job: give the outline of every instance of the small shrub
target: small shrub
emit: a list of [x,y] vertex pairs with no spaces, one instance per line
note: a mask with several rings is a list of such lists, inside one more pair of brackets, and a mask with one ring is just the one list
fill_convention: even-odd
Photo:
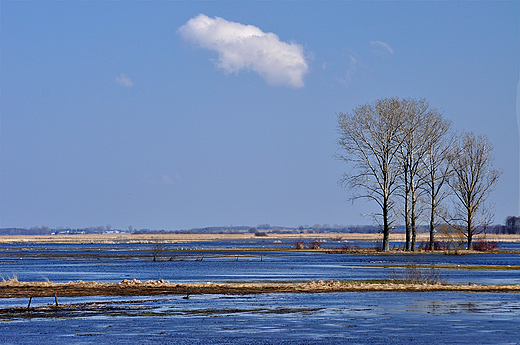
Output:
[[256,232],[254,236],[261,237],[266,237],[268,236],[267,233],[263,232]]
[[319,240],[315,239],[316,240],[313,240],[309,243],[308,248],[311,249],[320,249],[321,247],[321,242]]
[[483,240],[473,243],[473,249],[477,251],[492,251],[498,249],[499,245],[500,244],[494,241],[488,241]]
[[299,240],[295,242],[295,248],[299,250],[303,249],[304,247],[304,242],[303,240]]
[[[449,246],[450,245],[444,242],[435,241],[434,244],[434,249],[435,251],[439,250],[443,250],[448,248]],[[430,242],[428,241],[423,241],[419,244],[418,248],[421,250],[426,251],[430,251]]]
[[163,252],[167,250],[167,248],[165,244],[161,242],[158,241],[153,244],[152,245],[151,249],[153,260],[153,261],[157,261],[158,256]]
[[332,248],[327,250],[326,253],[331,254],[344,254],[350,251],[360,250],[359,249],[359,247],[350,245],[346,243],[345,243],[338,247]]

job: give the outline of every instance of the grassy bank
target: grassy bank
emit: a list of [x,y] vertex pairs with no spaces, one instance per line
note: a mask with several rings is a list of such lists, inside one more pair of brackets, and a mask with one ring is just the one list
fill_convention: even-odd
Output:
[[115,296],[133,296],[179,294],[187,295],[194,294],[246,294],[269,293],[313,293],[336,292],[377,292],[381,291],[402,292],[511,292],[520,293],[520,285],[460,285],[420,283],[416,284],[400,281],[383,281],[369,282],[313,281],[302,283],[281,283],[277,284],[253,283],[199,283],[187,284],[173,283],[161,280],[143,282],[136,280],[124,280],[118,283],[94,282],[85,282],[81,281],[64,283],[40,282],[22,282],[13,279],[0,282],[0,298],[14,298],[82,296],[110,295]]

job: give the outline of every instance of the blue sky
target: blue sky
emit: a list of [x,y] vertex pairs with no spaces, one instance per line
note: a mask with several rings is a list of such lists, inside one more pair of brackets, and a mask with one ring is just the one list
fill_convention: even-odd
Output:
[[[361,201],[351,205],[348,192],[336,184],[347,167],[335,159],[337,114],[383,97],[423,97],[453,121],[455,128],[485,134],[494,145],[495,165],[505,172],[490,199],[496,206],[495,223],[502,223],[507,215],[518,215],[519,159],[516,107],[519,61],[520,5],[517,1],[491,2],[167,2],[35,2],[1,1],[1,146],[0,227],[84,227],[110,224],[115,228],[181,229],[208,226],[269,224],[287,226],[322,224],[372,224],[371,218],[361,216],[376,210],[372,204]],[[241,46],[213,37],[217,31],[223,38],[249,31],[261,32],[262,37]]]

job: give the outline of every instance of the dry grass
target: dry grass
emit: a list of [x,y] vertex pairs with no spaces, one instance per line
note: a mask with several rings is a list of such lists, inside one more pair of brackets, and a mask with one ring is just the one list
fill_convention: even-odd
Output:
[[0,298],[70,296],[86,296],[105,295],[128,296],[177,294],[236,294],[277,293],[310,293],[333,292],[358,292],[397,291],[421,292],[432,291],[475,292],[520,292],[520,285],[451,285],[436,283],[413,283],[388,281],[384,282],[364,282],[312,281],[304,283],[261,284],[251,283],[242,284],[236,283],[199,283],[189,284],[171,283],[163,280],[142,282],[135,280],[124,280],[118,283],[90,282],[81,281],[64,283],[38,282],[22,282],[15,280],[5,280],[0,283]]
[[[28,242],[35,243],[98,243],[102,244],[119,243],[155,243],[159,241],[166,243],[189,241],[235,240],[239,241],[248,240],[263,240],[267,239],[280,240],[292,240],[297,241],[298,239],[309,240],[313,239],[331,241],[337,240],[340,236],[343,241],[362,240],[381,240],[381,235],[376,233],[370,234],[348,233],[288,234],[270,234],[266,237],[258,237],[251,233],[244,234],[103,234],[81,235],[8,235],[0,236],[0,243]],[[509,242],[520,242],[520,235],[486,235],[486,241]],[[390,241],[405,241],[405,235],[403,234],[390,234]],[[429,241],[429,234],[418,234],[417,242],[425,241]],[[436,240],[443,241],[442,236],[437,236]]]

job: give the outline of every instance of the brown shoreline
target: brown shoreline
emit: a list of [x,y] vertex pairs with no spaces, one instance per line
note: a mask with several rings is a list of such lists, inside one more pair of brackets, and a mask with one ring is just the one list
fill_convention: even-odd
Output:
[[[373,233],[368,234],[360,233],[320,233],[290,234],[279,234],[269,233],[267,237],[260,237],[250,233],[238,234],[124,234],[89,234],[67,235],[63,234],[55,235],[4,235],[0,236],[0,243],[71,243],[83,244],[131,243],[150,243],[159,241],[164,243],[187,242],[199,241],[234,240],[240,241],[247,240],[296,240],[300,239],[307,240],[316,239],[330,241],[339,239],[344,242],[356,240],[366,240],[381,241],[381,234]],[[520,235],[516,234],[512,235],[507,234],[489,234],[484,238],[488,241],[507,242],[520,242]],[[405,234],[390,234],[390,241],[405,241]],[[429,234],[425,233],[420,233],[417,238],[417,242],[429,241]],[[443,240],[443,236],[437,236],[437,240]]]
[[487,292],[520,293],[520,285],[472,285],[424,284],[417,284],[394,282],[381,283],[326,281],[312,281],[304,283],[263,284],[251,283],[242,284],[236,283],[196,283],[190,284],[165,282],[164,280],[143,282],[135,280],[124,280],[120,283],[86,282],[81,281],[64,283],[38,282],[22,282],[11,280],[0,282],[0,298],[62,297],[79,296],[139,296],[187,294],[247,294],[270,293],[314,293],[337,292]]

